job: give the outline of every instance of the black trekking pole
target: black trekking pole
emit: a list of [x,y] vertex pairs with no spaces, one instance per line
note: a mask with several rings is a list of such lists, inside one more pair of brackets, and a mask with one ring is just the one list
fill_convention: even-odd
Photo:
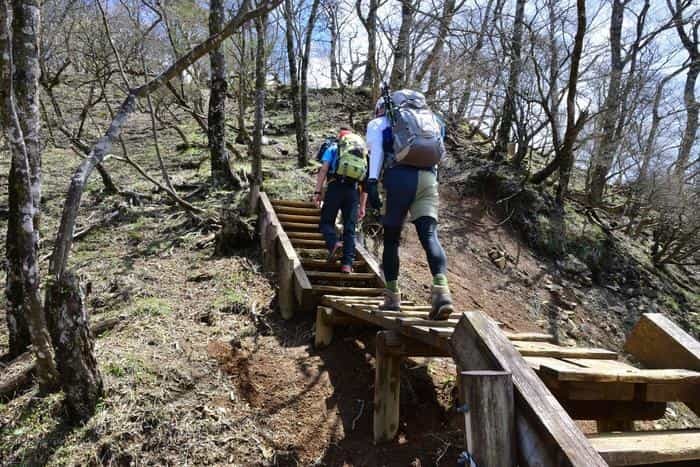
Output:
[[393,102],[391,97],[389,85],[386,81],[382,83],[382,91],[381,91],[387,116],[388,116],[390,124],[393,126],[396,122],[395,110]]

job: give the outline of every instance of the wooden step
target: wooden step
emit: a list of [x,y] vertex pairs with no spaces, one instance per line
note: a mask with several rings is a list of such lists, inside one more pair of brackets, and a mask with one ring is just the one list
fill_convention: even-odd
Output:
[[315,204],[309,201],[297,200],[271,200],[271,202],[274,207],[281,206],[291,207],[304,208],[316,208]]
[[506,336],[509,340],[527,341],[536,342],[547,342],[554,343],[556,338],[553,335],[545,333],[523,332],[524,333],[516,332],[505,332]]
[[294,247],[303,248],[323,249],[327,246],[324,240],[303,239],[295,238],[290,238],[291,243]]
[[315,295],[338,295],[345,296],[343,295],[356,296],[378,296],[383,294],[384,290],[383,288],[371,288],[349,287],[336,286],[318,285],[312,285],[312,290]]
[[318,240],[323,240],[324,238],[322,234],[318,232],[298,232],[293,231],[286,233],[290,239],[297,239]]
[[303,223],[293,222],[280,222],[281,226],[287,231],[312,231],[317,232],[319,231],[319,227],[318,223],[314,224]]
[[307,270],[306,272],[308,279],[340,280],[364,281],[378,279],[373,273],[365,273],[355,272],[348,274],[349,273],[335,272],[315,271]]
[[[321,271],[340,271],[340,264],[336,262],[334,263],[329,263],[325,260],[319,259],[312,259],[302,258],[301,261],[302,266],[308,271],[318,270]],[[353,261],[352,265],[355,270],[366,267],[366,263],[361,260],[356,260],[358,261]]]
[[320,209],[316,208],[307,208],[284,206],[275,206],[274,208],[276,213],[279,214],[302,215],[307,216],[320,216]]
[[539,373],[553,377],[560,381],[591,382],[611,382],[657,384],[684,384],[697,386],[700,395],[700,373],[688,370],[647,370],[631,367],[627,369],[583,368],[571,368],[549,363],[544,363],[540,365]]
[[521,341],[513,340],[513,344],[523,357],[529,356],[538,357],[575,358],[604,359],[616,360],[618,357],[617,353],[605,349],[576,347],[564,347],[544,342]]
[[644,465],[696,460],[700,460],[700,430],[674,430],[672,431],[660,431],[594,434],[588,436],[590,442],[610,466],[621,466]]
[[318,225],[320,221],[320,216],[306,216],[298,215],[282,214],[278,214],[277,217],[282,222],[288,222],[309,224],[313,224]]

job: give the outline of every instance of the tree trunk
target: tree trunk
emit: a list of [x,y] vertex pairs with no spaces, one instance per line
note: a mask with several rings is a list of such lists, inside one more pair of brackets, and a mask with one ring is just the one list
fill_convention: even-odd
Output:
[[592,157],[588,197],[591,204],[595,206],[600,204],[606,184],[608,174],[612,166],[618,144],[615,134],[615,125],[618,119],[620,104],[620,93],[622,74],[624,66],[621,56],[621,38],[624,16],[624,3],[620,0],[613,0],[610,28],[611,71],[606,98],[601,115],[600,136],[598,149]]
[[521,57],[524,11],[526,0],[517,0],[513,34],[512,39],[511,54],[509,74],[501,120],[494,150],[494,154],[496,158],[500,158],[507,152],[507,145],[510,141],[511,126],[515,118],[515,100],[518,89],[519,79],[522,67]]
[[302,167],[308,165],[308,72],[308,68],[310,57],[313,31],[316,21],[320,0],[313,0],[305,32],[305,42],[302,56],[300,84],[300,108],[302,131],[302,144],[299,150],[299,165]]
[[[56,371],[52,356],[49,336],[39,293],[38,244],[38,218],[37,209],[39,202],[34,200],[34,194],[40,195],[40,177],[32,177],[32,167],[29,144],[35,153],[32,157],[40,158],[40,150],[38,108],[38,61],[38,50],[40,11],[37,4],[29,2],[17,5],[13,26],[24,42],[15,53],[9,20],[10,7],[7,0],[3,0],[0,10],[0,86],[1,124],[10,148],[11,155],[12,179],[8,180],[9,198],[15,205],[10,207],[10,212],[15,216],[14,231],[7,230],[7,242],[11,244],[13,264],[9,268],[19,281],[10,288],[13,300],[21,298],[21,309],[27,323],[30,337],[37,360],[37,377],[41,391],[48,392],[56,388]],[[21,123],[15,101],[12,70],[15,54],[18,58],[15,70],[15,79],[28,80],[20,85],[23,96],[25,121]],[[25,138],[22,125],[28,130]]]
[[67,271],[57,282],[52,282],[48,287],[46,295],[46,309],[48,313],[52,339],[56,354],[61,386],[65,394],[66,407],[71,420],[81,423],[89,419],[94,413],[97,403],[103,394],[103,385],[94,354],[93,336],[89,326],[87,311],[84,305],[84,294],[75,275]]
[[692,148],[696,140],[696,136],[698,128],[698,123],[700,108],[700,103],[696,100],[694,91],[697,80],[700,73],[700,54],[696,54],[690,67],[687,75],[684,90],[684,102],[686,109],[686,125],[679,149],[678,156],[675,163],[675,177],[682,188],[684,181],[684,174],[689,162]]
[[333,10],[328,12],[328,18],[330,38],[330,54],[329,58],[330,62],[331,84],[332,89],[338,87],[339,82],[338,79],[338,67],[337,58],[338,36],[337,11]]
[[[223,46],[219,46],[210,52],[210,59],[211,77],[208,116],[208,142],[210,151],[212,184],[216,186],[236,187],[236,181],[231,171],[226,144],[225,113],[227,84]],[[209,27],[210,36],[220,33],[224,24],[224,0],[210,0]]]
[[251,215],[257,211],[257,202],[258,196],[262,183],[262,142],[264,122],[266,83],[266,39],[267,15],[260,15],[255,21],[257,39],[255,69],[255,112],[253,137],[251,151],[252,163],[252,167],[249,208],[248,212]]
[[401,89],[407,85],[407,62],[410,52],[410,34],[412,30],[415,17],[415,9],[412,0],[401,0],[401,23],[398,37],[394,52],[394,60],[390,77],[390,85],[392,89]]
[[366,17],[363,17],[361,11],[361,0],[356,0],[356,8],[358,16],[362,23],[367,33],[367,54],[366,63],[361,86],[366,87],[373,88],[378,80],[377,59],[377,11],[379,7],[379,0],[369,0],[369,9]]
[[292,0],[284,0],[285,31],[290,78],[290,86],[295,134],[297,146],[297,162],[299,167],[303,167],[307,165],[307,159],[304,144],[304,130],[302,121],[299,84],[298,69],[296,58],[297,54],[295,46],[294,35],[294,13]]

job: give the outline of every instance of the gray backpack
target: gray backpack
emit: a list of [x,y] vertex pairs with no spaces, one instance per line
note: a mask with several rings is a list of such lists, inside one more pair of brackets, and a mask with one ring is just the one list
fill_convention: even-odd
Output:
[[410,90],[401,90],[393,93],[391,97],[393,105],[393,122],[392,126],[394,155],[395,163],[399,165],[406,165],[421,168],[431,168],[440,162],[446,151],[443,143],[441,124],[433,112],[428,107],[423,93]]

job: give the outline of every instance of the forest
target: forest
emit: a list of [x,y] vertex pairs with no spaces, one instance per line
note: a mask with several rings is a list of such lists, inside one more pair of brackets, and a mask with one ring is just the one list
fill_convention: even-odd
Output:
[[[450,262],[449,276],[458,311],[481,309],[516,331],[552,331],[560,342],[590,344],[620,350],[624,337],[643,312],[667,314],[696,340],[700,335],[700,146],[699,136],[700,4],[690,0],[151,0],[0,0],[0,228],[4,230],[0,340],[0,465],[395,465],[450,464],[457,456],[461,433],[452,411],[453,363],[415,361],[402,382],[402,402],[425,411],[402,421],[405,439],[384,447],[370,446],[372,365],[366,330],[360,339],[346,331],[336,349],[313,350],[314,317],[298,315],[288,322],[279,315],[276,279],[260,262],[259,197],[311,201],[318,164],[316,154],[324,139],[346,126],[363,136],[384,88],[418,90],[445,124],[447,157],[440,167],[441,237]],[[402,288],[419,304],[428,267],[413,231],[402,240]],[[381,224],[372,212],[357,227],[363,244],[381,259]],[[674,428],[700,426],[698,417],[683,406],[657,423]]]

